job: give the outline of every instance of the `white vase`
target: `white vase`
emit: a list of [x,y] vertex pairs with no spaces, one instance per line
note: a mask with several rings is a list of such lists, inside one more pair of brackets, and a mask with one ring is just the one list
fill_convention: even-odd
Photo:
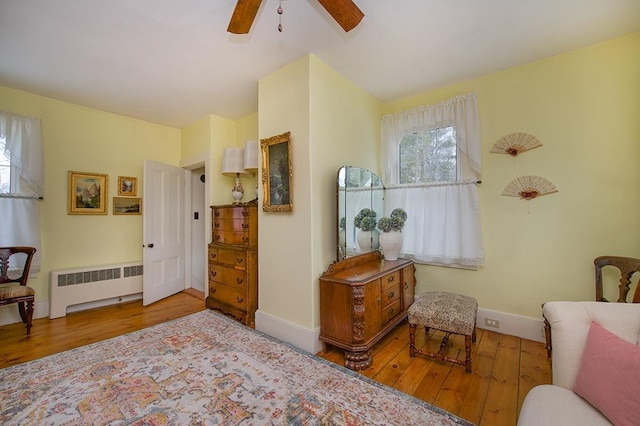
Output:
[[369,231],[358,230],[357,237],[358,246],[361,252],[367,252],[377,250],[379,246],[379,231],[375,230]]
[[385,260],[397,260],[402,247],[403,240],[401,232],[397,231],[391,231],[389,232],[383,232],[380,236],[379,241]]

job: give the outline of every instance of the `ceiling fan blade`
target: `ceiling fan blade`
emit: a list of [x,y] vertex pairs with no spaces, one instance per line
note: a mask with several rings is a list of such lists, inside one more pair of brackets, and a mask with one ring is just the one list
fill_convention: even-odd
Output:
[[236,34],[248,34],[263,0],[238,0],[229,24],[227,31]]
[[365,15],[363,13],[352,0],[317,0],[345,31],[348,32],[357,26]]

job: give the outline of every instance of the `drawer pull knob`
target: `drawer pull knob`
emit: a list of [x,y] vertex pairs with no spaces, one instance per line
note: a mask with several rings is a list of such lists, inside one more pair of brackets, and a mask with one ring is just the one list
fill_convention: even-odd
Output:
[[211,291],[212,294],[216,293],[217,289],[216,288],[212,288]]
[[217,257],[217,253],[212,253],[211,256],[212,259],[216,259]]
[[243,229],[247,229],[249,228],[249,224],[243,223],[242,226]]
[[238,258],[237,257],[236,262],[239,264],[243,263],[243,258]]
[[219,228],[220,226],[221,225],[217,222],[214,222],[214,228]]
[[387,296],[390,299],[394,297],[395,293],[394,291],[390,291]]
[[213,270],[211,273],[212,278],[213,277],[216,277],[217,275],[217,271]]
[[214,213],[215,218],[216,217],[219,217],[220,216],[220,212],[216,210]]
[[242,303],[244,299],[238,296],[237,297],[237,303]]
[[249,212],[245,210],[242,211],[242,216],[247,217],[245,216],[249,216]]
[[249,241],[248,237],[243,237],[242,240],[245,244],[246,243]]
[[393,308],[388,311],[388,316],[391,317],[395,314],[395,308]]
[[381,303],[381,299],[379,298],[377,298],[377,304],[379,307]]
[[404,288],[407,289],[409,288],[409,286],[408,282],[405,282],[404,284]]
[[396,276],[392,275],[387,278],[387,282],[390,283],[394,281],[395,281],[395,277]]
[[214,235],[214,239],[217,241],[219,241],[221,237],[219,236],[221,235],[218,234]]
[[240,285],[244,282],[244,279],[242,278],[236,278],[237,284]]

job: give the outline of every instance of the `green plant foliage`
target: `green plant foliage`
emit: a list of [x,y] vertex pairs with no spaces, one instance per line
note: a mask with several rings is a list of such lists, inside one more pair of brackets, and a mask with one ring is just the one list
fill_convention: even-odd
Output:
[[377,226],[380,230],[384,232],[397,231],[401,231],[403,228],[407,218],[407,214],[404,210],[400,208],[394,209],[389,217],[383,217],[378,221]]

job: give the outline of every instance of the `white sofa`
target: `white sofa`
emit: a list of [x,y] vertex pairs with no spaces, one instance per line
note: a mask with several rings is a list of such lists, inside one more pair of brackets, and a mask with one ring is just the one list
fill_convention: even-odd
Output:
[[[552,349],[552,385],[540,385],[533,388],[525,398],[518,420],[518,426],[541,425],[578,425],[583,426],[611,424],[606,417],[572,390],[580,367],[583,352],[592,321],[596,321],[605,328],[627,341],[639,346],[640,332],[640,304],[593,302],[558,302],[546,302],[543,307],[543,313],[551,327]],[[640,410],[638,416],[640,425]]]

